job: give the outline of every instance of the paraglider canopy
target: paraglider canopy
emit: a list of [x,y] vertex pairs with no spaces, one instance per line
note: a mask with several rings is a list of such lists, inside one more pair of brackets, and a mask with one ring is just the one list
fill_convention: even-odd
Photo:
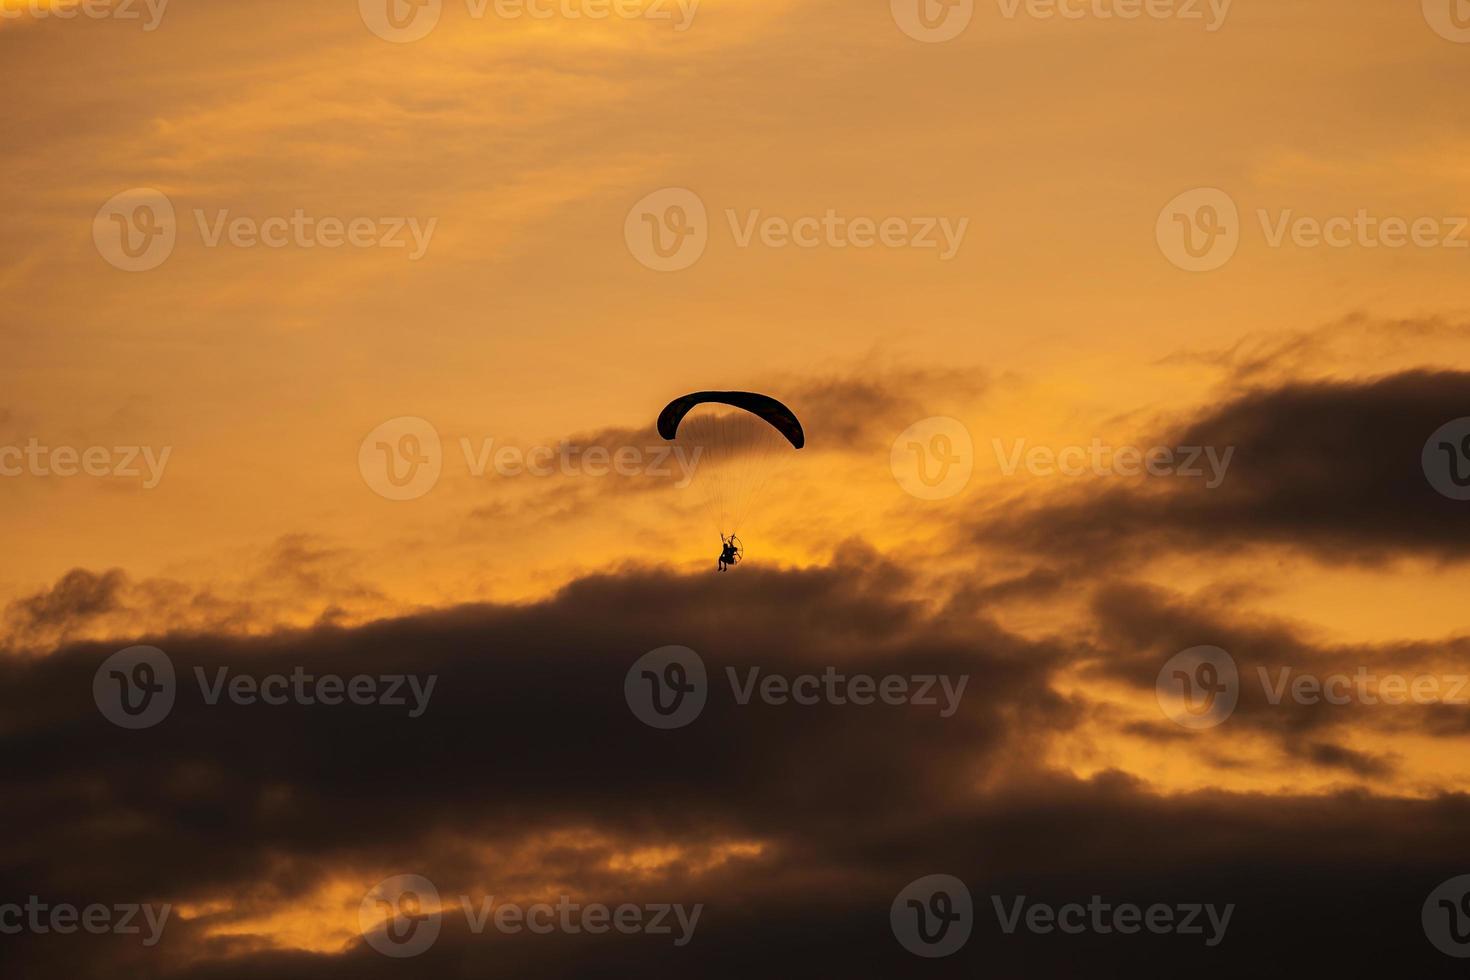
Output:
[[679,443],[699,469],[691,482],[722,538],[736,533],[769,482],[793,452],[804,448],[805,436],[801,422],[790,408],[771,396],[747,391],[700,391],[674,399],[658,414],[657,431],[664,440]]
[[675,441],[680,424],[692,409],[702,404],[720,404],[742,409],[766,421],[791,443],[794,448],[801,449],[805,443],[805,436],[800,422],[792,411],[782,403],[772,397],[758,393],[741,391],[704,391],[686,395],[672,401],[660,414],[657,425],[659,436],[668,441]]

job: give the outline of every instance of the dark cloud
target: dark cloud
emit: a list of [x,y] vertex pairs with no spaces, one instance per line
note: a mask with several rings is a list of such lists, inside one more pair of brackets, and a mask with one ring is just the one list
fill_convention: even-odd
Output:
[[112,569],[99,574],[78,568],[66,573],[53,587],[31,596],[14,601],[7,606],[6,615],[20,630],[35,630],[60,626],[80,620],[85,621],[120,608],[119,595],[127,580],[121,569]]
[[[548,832],[591,827],[618,846],[675,845],[699,850],[729,839],[754,839],[822,874],[871,831],[851,828],[851,807],[879,784],[890,792],[863,805],[876,824],[890,828],[913,823],[913,806],[952,806],[956,771],[985,772],[995,753],[1041,727],[1064,723],[1070,709],[1044,686],[1047,669],[1062,653],[1022,641],[980,620],[962,629],[925,619],[917,602],[901,598],[907,577],[855,543],[830,567],[715,579],[648,571],[580,580],[549,601],[521,607],[469,607],[350,630],[327,628],[260,638],[186,634],[153,638],[177,667],[181,693],[172,714],[156,728],[126,733],[109,725],[92,701],[92,676],[112,647],[74,646],[41,658],[5,660],[1,684],[10,769],[6,891],[58,895],[130,894],[204,903],[225,894],[252,908],[263,869],[279,869],[302,890],[338,871],[387,865],[424,870],[448,887],[469,888],[463,842],[510,854]],[[972,691],[953,718],[940,718],[936,708],[737,705],[723,669],[819,673],[830,663],[849,673],[971,675]],[[390,708],[205,704],[192,672],[289,673],[298,665],[314,673],[436,675],[432,708],[420,719]],[[658,732],[637,721],[623,700],[623,676],[642,652],[671,643],[690,645],[706,657],[716,692],[700,721],[683,732]],[[585,889],[609,888],[606,872],[572,867],[566,879]]]
[[1454,344],[1470,337],[1470,324],[1439,317],[1380,318],[1357,313],[1308,329],[1251,333],[1225,348],[1176,352],[1160,361],[1164,364],[1203,364],[1224,370],[1232,384],[1280,384],[1286,381],[1330,377],[1347,366],[1418,353],[1422,362],[1424,346],[1434,344]]
[[[1111,771],[1084,782],[1043,766],[1048,740],[1099,724],[1106,710],[1052,688],[1058,674],[1125,683],[1146,697],[1170,654],[1203,643],[1230,649],[1246,679],[1235,716],[1213,733],[1127,720],[1118,729],[1227,772],[1244,764],[1231,745],[1242,731],[1266,737],[1289,763],[1348,780],[1393,782],[1403,761],[1348,737],[1375,728],[1455,737],[1466,730],[1459,715],[1268,702],[1255,671],[1425,663],[1435,652],[1416,644],[1346,647],[1319,642],[1303,625],[1240,615],[1249,590],[1226,588],[1189,597],[1117,579],[1099,588],[1061,563],[962,584],[946,595],[860,541],[847,541],[824,567],[688,576],[640,566],[577,580],[540,603],[468,606],[345,629],[331,624],[259,637],[203,627],[128,640],[160,645],[179,671],[181,698],[158,727],[128,733],[106,722],[91,699],[93,674],[117,644],[72,643],[41,657],[0,659],[0,732],[7,755],[0,894],[65,901],[168,901],[207,909],[174,922],[158,950],[141,950],[114,937],[19,936],[9,949],[26,976],[351,977],[402,975],[403,966],[352,940],[330,953],[280,952],[253,922],[319,913],[311,903],[329,885],[409,872],[429,876],[445,894],[531,894],[551,883],[583,901],[703,903],[697,939],[684,949],[646,937],[472,935],[452,914],[435,949],[408,964],[417,975],[495,977],[785,973],[793,975],[1071,975],[1083,959],[1092,975],[1130,976],[1169,968],[1204,976],[1291,972],[1328,965],[1432,975],[1444,965],[1418,928],[1418,908],[1432,887],[1470,864],[1460,831],[1470,806],[1460,795],[1388,801],[1363,792],[1321,797],[1214,792],[1162,797],[1143,779]],[[1373,560],[1404,553],[1454,558],[1444,510],[1418,467],[1423,440],[1470,396],[1470,374],[1422,372],[1370,381],[1302,383],[1247,393],[1179,429],[1173,443],[1237,446],[1228,481],[1216,492],[1161,482],[1033,505],[982,527],[984,541],[1111,557],[1268,542]],[[1002,934],[990,900],[1236,903],[1228,940],[1213,950],[1188,937]],[[967,675],[966,697],[950,719],[931,708],[736,704],[724,670],[817,674],[830,664],[846,673]],[[205,704],[193,675],[242,674],[434,675],[437,688],[423,718],[396,707]],[[968,881],[980,913],[975,937],[957,957],[930,965],[905,954],[889,933],[887,904],[910,880],[939,872]],[[641,653],[671,643],[699,650],[713,677],[711,704],[689,728],[665,733],[640,724],[623,701],[624,674]],[[14,632],[62,638],[124,610],[151,608],[121,573],[76,571],[6,613]],[[835,431],[837,446],[871,448],[914,409],[905,389],[848,383],[809,391],[820,420],[861,402],[884,422]],[[258,573],[307,594],[342,580],[351,557],[306,537],[279,541]],[[1028,639],[996,624],[1001,605],[1078,598],[1083,626],[1065,639]],[[651,871],[630,872],[625,857],[652,849],[669,855]],[[641,432],[601,432],[598,444],[636,443]],[[181,601],[149,584],[154,607]]]
[[70,570],[52,585],[7,603],[0,621],[0,651],[34,654],[81,640],[131,636],[143,630],[161,631],[182,630],[216,633],[253,632],[283,622],[346,618],[360,622],[367,608],[382,609],[387,598],[357,577],[357,557],[348,549],[328,546],[309,534],[286,535],[240,561],[229,579],[211,583],[190,583],[166,577],[133,578],[119,568],[100,572],[80,568]]
[[976,530],[980,540],[1098,564],[1176,553],[1226,552],[1250,545],[1267,544],[1299,549],[1326,559],[1377,562],[1408,554],[1455,562],[1466,556],[1470,535],[1464,503],[1439,495],[1428,482],[1420,457],[1426,441],[1444,423],[1470,414],[1470,372],[1421,370],[1370,380],[1297,383],[1246,393],[1156,441],[1165,446],[1235,447],[1224,483],[1208,490],[1201,479],[1156,476],[1139,483],[1096,484],[1062,491],[1025,510],[989,513]]
[[[1201,635],[1200,620],[1162,594],[1119,586],[1096,600],[1097,640],[1074,648],[1024,640],[994,625],[981,606],[950,604],[938,613],[912,577],[859,542],[847,543],[827,567],[684,577],[654,568],[578,580],[542,603],[471,606],[349,629],[326,627],[262,637],[180,634],[151,638],[171,656],[182,680],[175,710],[157,727],[127,733],[105,722],[92,700],[92,674],[114,647],[87,644],[0,664],[0,711],[7,760],[0,895],[46,895],[53,901],[229,902],[231,906],[173,923],[158,948],[144,951],[118,937],[19,936],[9,949],[24,977],[173,976],[203,978],[435,976],[747,976],[764,968],[792,975],[1066,975],[1084,955],[1097,975],[1130,975],[1165,962],[1204,976],[1346,961],[1434,969],[1437,957],[1418,931],[1418,905],[1432,887],[1470,862],[1461,830],[1470,808],[1462,797],[1391,801],[1360,794],[1318,799],[1207,793],[1161,798],[1136,779],[1111,772],[1084,783],[1036,765],[1043,738],[1078,725],[1080,708],[1051,691],[1052,674],[1109,649],[1110,669],[1150,685],[1160,651]],[[436,948],[405,965],[356,943],[329,955],[272,951],[245,926],[260,915],[313,915],[309,897],[328,880],[373,880],[386,873],[426,874],[446,894],[525,894],[550,882],[584,900],[705,904],[696,939],[683,949],[652,937],[469,935],[462,916],[450,915]],[[1237,903],[1229,939],[1212,951],[1185,937],[1003,935],[989,898],[1087,902],[1096,893],[1112,901]],[[930,707],[736,705],[723,668],[819,673],[829,663],[848,673],[970,675],[961,710],[946,720]],[[422,718],[392,707],[204,704],[192,672],[288,673],[298,665],[313,673],[436,675],[436,693]],[[907,955],[889,934],[888,903],[910,880],[938,872],[968,881],[981,913],[974,938],[958,957],[931,965]],[[624,674],[641,653],[673,642],[699,650],[715,681],[708,708],[688,729],[660,732],[638,723],[622,699]],[[1368,772],[1374,763],[1318,737],[1304,743],[1309,762]],[[607,863],[610,855],[651,847],[674,848],[667,866],[643,876]],[[705,858],[730,841],[758,841],[763,850],[712,864]],[[1288,631],[1260,629],[1261,642],[1297,643]]]
[[1320,742],[1301,744],[1301,756],[1319,766],[1331,768],[1339,768],[1354,774],[1367,777],[1383,777],[1391,774],[1395,767],[1392,760],[1333,744]]
[[1470,637],[1453,637],[1438,641],[1344,644],[1321,641],[1308,626],[1250,612],[1235,602],[1234,589],[1206,590],[1189,595],[1138,583],[1118,583],[1095,589],[1089,609],[1087,645],[1081,677],[1127,684],[1143,700],[1153,699],[1162,669],[1176,653],[1203,645],[1225,649],[1234,663],[1237,704],[1219,727],[1191,732],[1164,720],[1125,722],[1120,730],[1165,748],[1180,747],[1223,774],[1260,761],[1259,753],[1240,752],[1241,735],[1267,739],[1283,760],[1295,760],[1323,773],[1337,772],[1382,786],[1401,785],[1403,760],[1398,754],[1353,747],[1395,735],[1453,739],[1470,731],[1462,703],[1470,697],[1465,671],[1454,668],[1470,657]]

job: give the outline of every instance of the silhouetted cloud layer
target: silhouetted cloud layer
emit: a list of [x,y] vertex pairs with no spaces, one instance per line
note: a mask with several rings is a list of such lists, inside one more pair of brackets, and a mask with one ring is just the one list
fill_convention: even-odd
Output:
[[1228,551],[1252,544],[1283,545],[1333,560],[1376,561],[1409,554],[1458,562],[1470,540],[1470,526],[1462,518],[1463,505],[1436,492],[1426,478],[1421,456],[1426,440],[1445,423],[1470,414],[1470,373],[1420,370],[1371,380],[1294,383],[1244,393],[1161,439],[1160,445],[1235,448],[1228,474],[1219,488],[1207,489],[1202,481],[1159,476],[1135,483],[1070,489],[1019,513],[1009,510],[987,516],[977,530],[982,540],[1048,553],[1083,554],[1100,563],[1172,552]]
[[[1207,633],[1265,656],[1310,656],[1313,650],[1285,629],[1234,630],[1149,589],[1119,587],[1097,595],[1092,642],[1028,641],[995,625],[984,607],[938,607],[920,598],[909,573],[853,541],[826,567],[689,578],[654,569],[581,579],[541,603],[473,606],[346,629],[325,627],[258,638],[182,634],[151,639],[169,654],[181,681],[174,711],[156,727],[130,733],[111,726],[92,701],[92,677],[113,646],[84,645],[3,663],[0,694],[8,767],[2,895],[69,901],[169,901],[182,909],[152,950],[120,937],[23,936],[10,944],[24,975],[235,977],[513,976],[748,975],[777,965],[785,975],[900,976],[925,966],[898,947],[887,924],[888,903],[912,879],[950,873],[968,882],[980,909],[975,935],[961,955],[932,966],[941,975],[1060,975],[1083,956],[1113,976],[1167,963],[1208,976],[1313,962],[1433,964],[1418,925],[1418,902],[1470,858],[1461,830],[1470,808],[1461,796],[1395,801],[1355,792],[1316,798],[1211,792],[1169,797],[1120,772],[1082,781],[1037,765],[1047,738],[1083,724],[1086,707],[1053,691],[1056,673],[1091,665],[1149,692],[1162,655]],[[428,876],[445,896],[569,894],[579,901],[703,904],[698,934],[683,948],[653,936],[471,934],[453,909],[434,948],[409,963],[388,959],[351,937],[355,904],[378,879],[404,872]],[[1213,950],[1185,937],[1002,934],[989,895],[1037,900],[1236,903],[1232,932]],[[828,664],[848,673],[968,675],[967,691],[952,718],[918,705],[738,705],[723,670],[819,674]],[[389,705],[206,705],[192,673],[289,674],[299,666],[311,674],[436,676],[436,688],[421,718]],[[624,675],[641,654],[670,643],[698,650],[711,673],[711,699],[686,729],[659,732],[640,723],[623,700]],[[1320,733],[1293,740],[1310,766],[1375,768]],[[1244,703],[1242,725],[1315,728]]]

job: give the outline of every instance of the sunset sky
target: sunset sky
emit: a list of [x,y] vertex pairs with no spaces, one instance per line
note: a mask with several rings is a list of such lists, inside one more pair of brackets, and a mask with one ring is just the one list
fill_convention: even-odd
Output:
[[[173,916],[156,947],[126,936],[0,935],[28,977],[726,976],[1008,976],[1291,975],[1392,965],[1410,975],[1456,975],[1420,910],[1439,883],[1470,872],[1470,705],[1273,698],[1266,676],[1394,675],[1450,692],[1470,667],[1470,490],[1458,500],[1429,461],[1470,431],[1470,3],[1465,0],[993,0],[792,3],[787,0],[257,0],[0,0],[0,59],[8,83],[0,205],[0,732],[6,756],[0,902],[168,902]],[[705,388],[771,392],[801,416],[808,444],[781,459],[741,528],[746,560],[717,576],[718,531],[698,503],[718,459],[692,474],[497,471],[495,454],[661,452],[653,421],[670,398]],[[703,903],[695,938],[476,935],[448,911],[436,946],[415,961],[382,956],[365,939],[358,907],[382,880],[410,873],[475,900]],[[1232,927],[1218,948],[1185,937],[1005,934],[989,896],[1084,902],[1096,894],[1134,902],[1234,902]],[[242,673],[411,674],[439,679],[422,718],[382,706],[206,704],[193,689],[193,667]],[[736,704],[722,678],[755,665],[771,671],[968,676],[956,713],[893,706]],[[975,937],[942,961],[913,957],[890,930],[889,905],[912,880],[953,874],[975,895]],[[657,732],[629,712],[623,677],[645,652],[690,647],[710,669],[710,703],[688,728]],[[115,728],[89,693],[106,658],[140,643],[164,650],[179,673],[179,702],[156,728]],[[1173,656],[1220,647],[1238,669],[1238,706],[1217,726],[1175,725],[1157,692]],[[1213,451],[1219,479],[1025,462],[1091,447]],[[425,484],[395,487],[379,445],[427,451]],[[942,446],[970,478],[929,487]]]

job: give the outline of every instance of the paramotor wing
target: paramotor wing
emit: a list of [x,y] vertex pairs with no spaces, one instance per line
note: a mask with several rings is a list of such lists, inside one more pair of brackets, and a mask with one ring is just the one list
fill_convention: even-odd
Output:
[[781,402],[767,395],[743,391],[703,391],[689,394],[676,399],[667,405],[659,415],[657,427],[660,436],[669,441],[675,440],[681,423],[694,407],[706,404],[726,405],[744,410],[764,420],[777,430],[796,449],[804,448],[805,436],[801,423],[793,412]]
[[656,427],[661,438],[677,444],[684,459],[690,460],[695,469],[692,482],[722,538],[738,530],[765,487],[794,451],[805,446],[805,434],[800,420],[788,406],[768,395],[745,391],[700,391],[673,400],[660,412]]

